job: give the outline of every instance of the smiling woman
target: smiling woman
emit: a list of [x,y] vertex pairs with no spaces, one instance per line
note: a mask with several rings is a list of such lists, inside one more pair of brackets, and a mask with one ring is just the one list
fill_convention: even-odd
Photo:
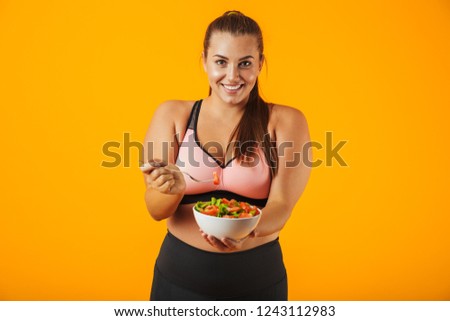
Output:
[[[217,32],[212,35],[207,47],[209,50],[203,51],[202,56],[205,71],[207,72],[211,90],[221,97],[225,102],[237,104],[246,99],[255,85],[263,63],[263,56],[259,52],[257,40],[254,36],[246,35],[234,36],[227,32]],[[244,55],[247,53],[252,53],[249,55]]]
[[[304,144],[309,142],[308,126],[302,113],[294,108],[266,102],[260,97],[258,89],[258,77],[264,62],[264,50],[262,32],[254,20],[237,11],[229,11],[209,24],[206,32],[202,57],[204,69],[208,76],[210,92],[208,97],[194,101],[168,101],[161,104],[155,112],[146,136],[144,146],[154,146],[152,150],[146,150],[144,156],[147,163],[142,169],[146,186],[145,199],[148,211],[154,220],[167,220],[168,233],[163,243],[155,266],[150,300],[287,300],[287,276],[278,239],[281,230],[288,220],[308,181],[310,169],[302,161],[294,166],[287,166],[295,155],[309,156],[300,153]],[[213,197],[245,202],[261,209],[263,213],[257,226],[249,235],[238,240],[227,238],[217,238],[200,230],[194,218],[192,208],[198,201],[209,201]],[[291,147],[278,154],[281,142],[291,142]],[[209,179],[215,174],[218,178],[215,184]],[[162,148],[169,143],[170,150]],[[160,160],[161,165],[155,164],[155,160]]]

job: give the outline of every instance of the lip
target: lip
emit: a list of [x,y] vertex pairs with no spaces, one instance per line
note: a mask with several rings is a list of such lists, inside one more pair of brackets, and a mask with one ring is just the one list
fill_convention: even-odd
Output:
[[[243,88],[245,84],[241,83],[242,84],[223,84],[223,83],[221,84],[225,91],[230,94],[234,94],[238,92]],[[231,86],[229,87],[239,86],[239,88],[235,89],[229,89],[224,86]]]

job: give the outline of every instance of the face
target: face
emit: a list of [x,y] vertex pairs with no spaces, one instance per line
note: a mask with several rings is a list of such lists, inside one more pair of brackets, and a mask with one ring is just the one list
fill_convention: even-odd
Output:
[[203,64],[204,68],[207,73],[213,96],[216,96],[228,104],[238,104],[246,102],[250,93],[254,86],[261,69],[263,60],[259,59],[260,54],[258,48],[257,40],[255,36],[249,35],[234,36],[229,33],[216,32],[211,35],[210,46],[208,49],[207,56],[203,52]]

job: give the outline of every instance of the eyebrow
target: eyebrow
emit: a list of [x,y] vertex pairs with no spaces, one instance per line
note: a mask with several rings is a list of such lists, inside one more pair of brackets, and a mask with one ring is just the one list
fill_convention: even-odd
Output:
[[[256,59],[253,56],[249,55],[246,56],[241,58],[240,57],[239,61],[251,58],[254,59]],[[217,54],[213,56],[216,57],[217,57],[228,60],[228,58],[224,56]]]

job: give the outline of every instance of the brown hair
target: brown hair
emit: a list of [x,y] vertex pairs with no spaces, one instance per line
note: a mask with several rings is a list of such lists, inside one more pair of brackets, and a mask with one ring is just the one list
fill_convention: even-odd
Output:
[[[244,113],[239,123],[232,133],[230,139],[231,140],[236,137],[233,147],[237,158],[241,160],[252,154],[252,147],[260,146],[264,152],[267,163],[271,170],[272,177],[277,173],[277,154],[275,146],[271,139],[267,129],[270,115],[270,111],[269,104],[260,97],[259,92],[258,79],[256,82],[250,93],[245,109]],[[214,32],[226,32],[235,36],[244,35],[251,35],[256,37],[260,56],[259,54],[260,61],[264,56],[264,50],[262,32],[257,22],[238,11],[233,11],[226,12],[209,24],[204,38],[203,47],[205,57],[206,59],[211,37]],[[211,95],[211,86],[209,89],[209,95]]]

